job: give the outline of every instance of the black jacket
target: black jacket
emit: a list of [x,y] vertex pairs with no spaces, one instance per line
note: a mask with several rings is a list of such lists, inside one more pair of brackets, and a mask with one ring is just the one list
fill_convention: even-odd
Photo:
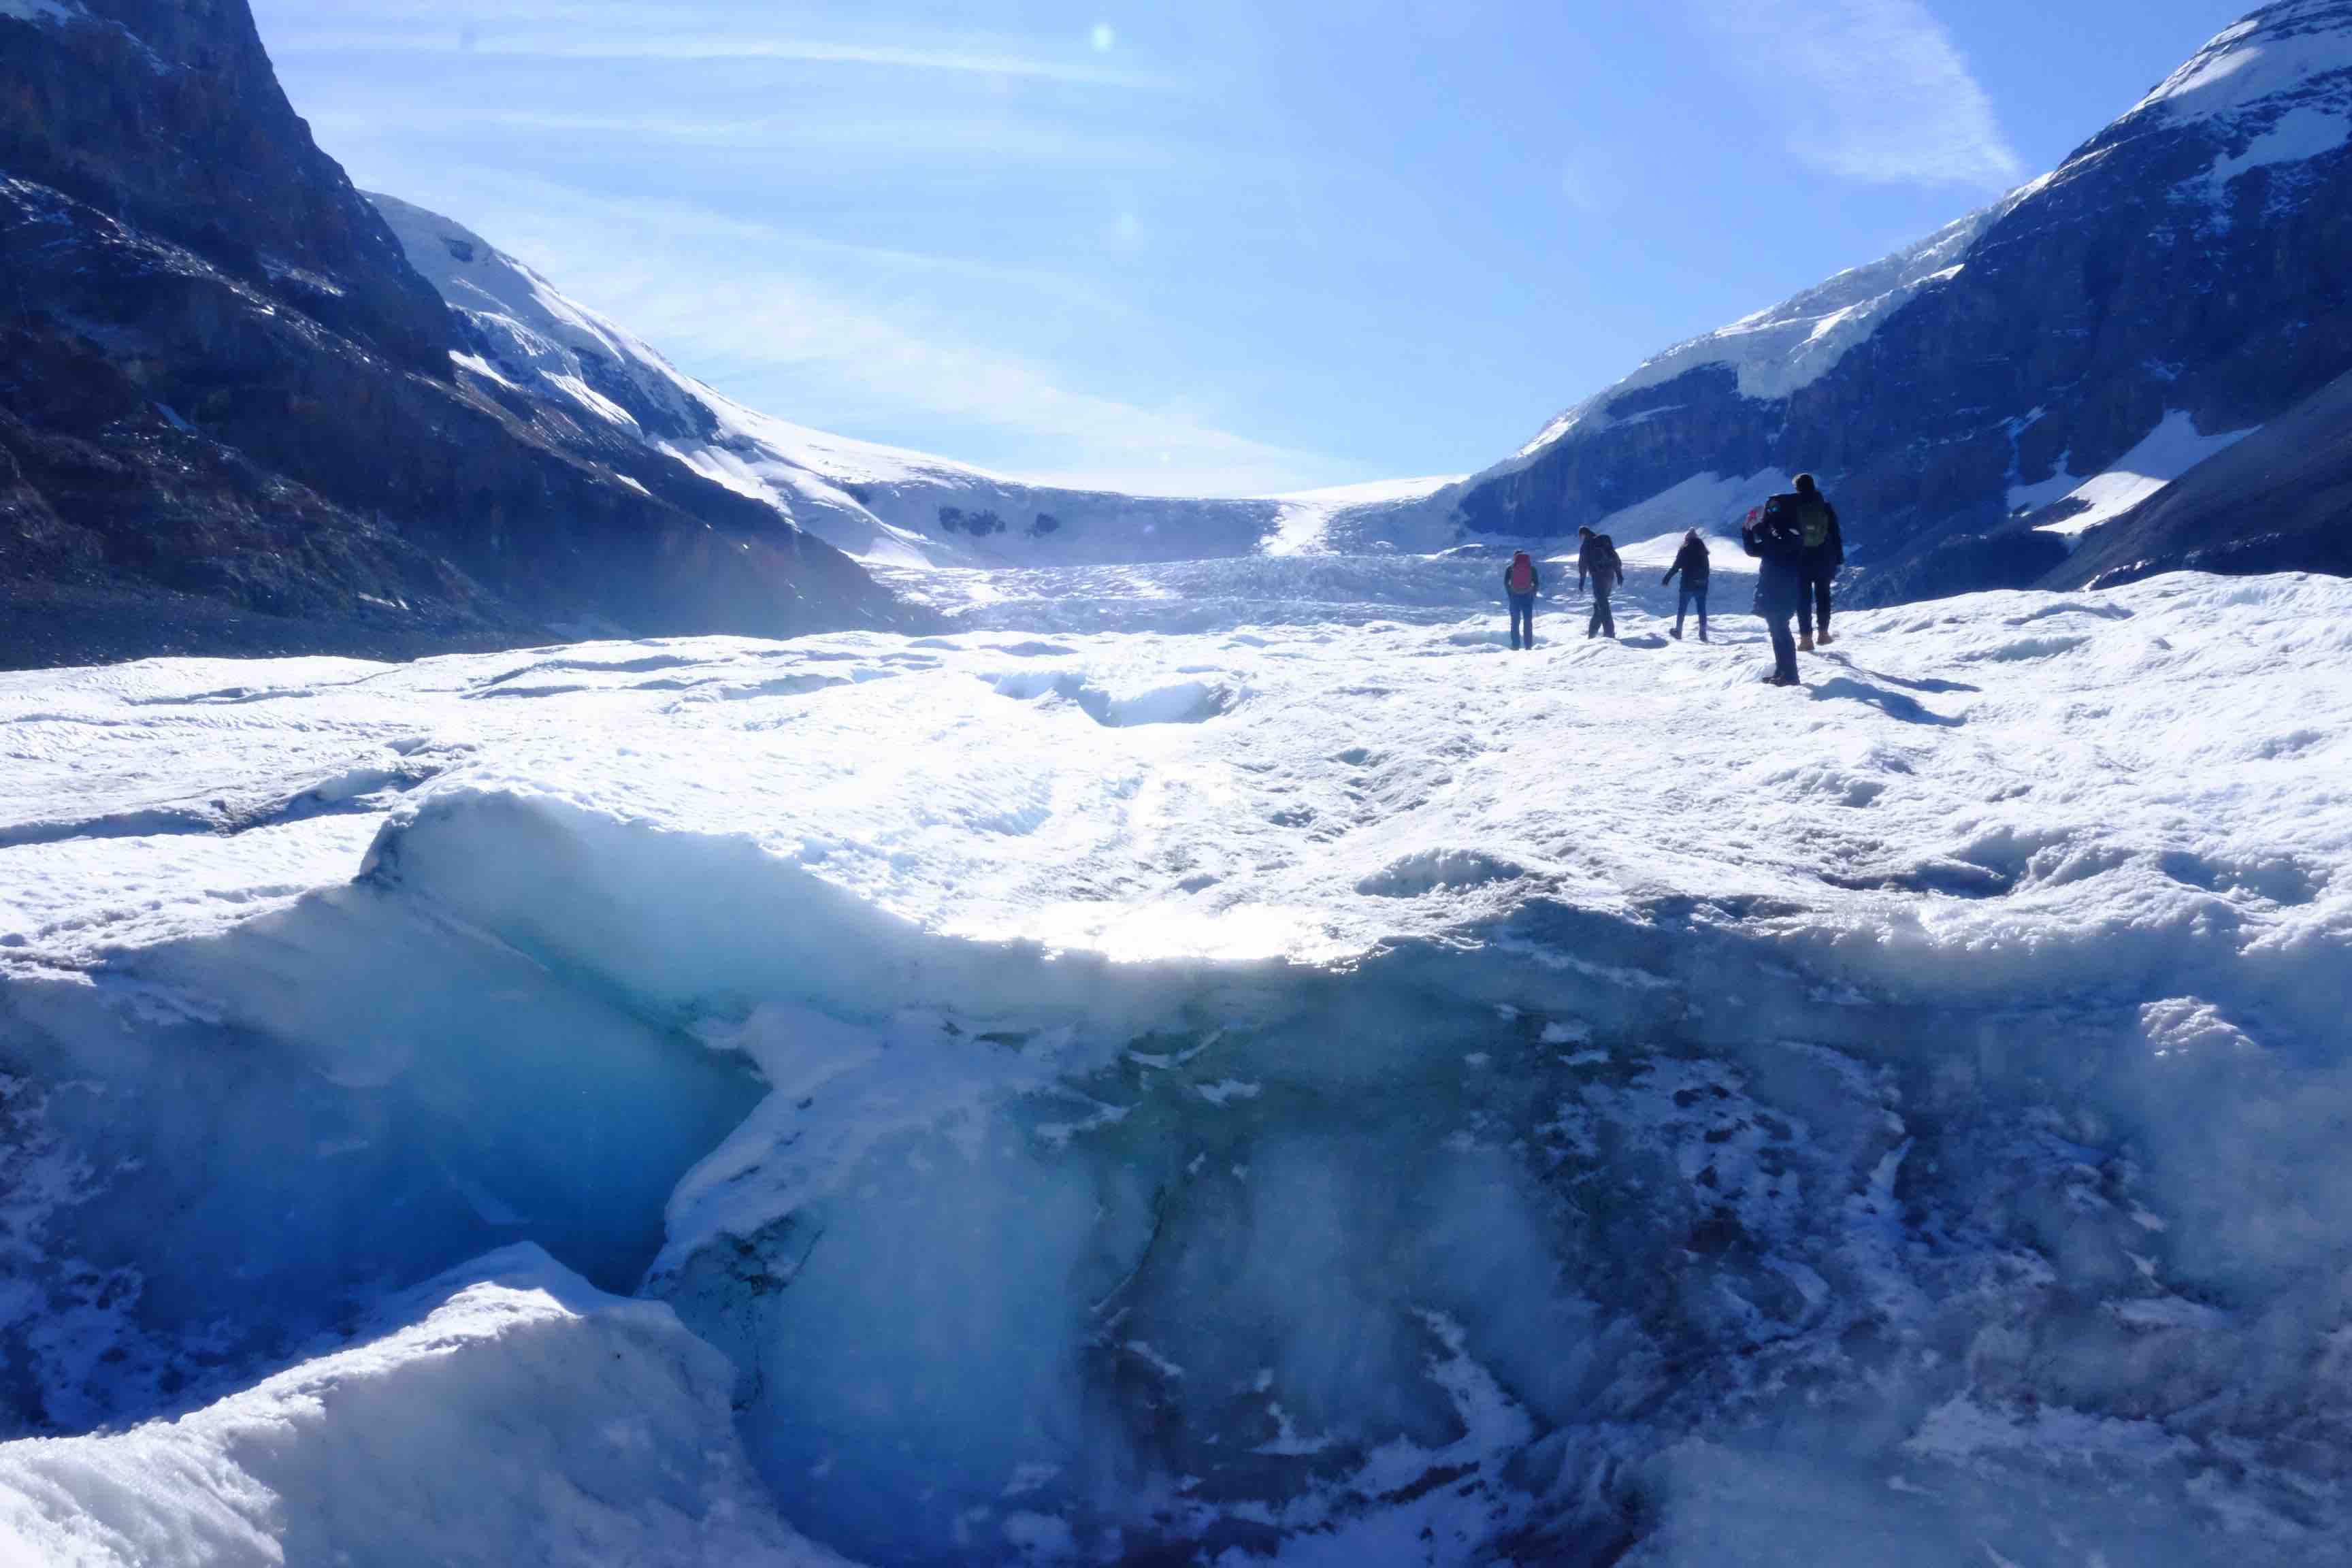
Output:
[[1622,563],[1609,535],[1595,535],[1583,541],[1579,552],[1579,586],[1581,591],[1590,577],[1597,593],[1612,590],[1624,580]]
[[1662,579],[1662,583],[1671,583],[1677,574],[1683,575],[1685,590],[1702,593],[1707,586],[1711,570],[1710,553],[1703,541],[1688,541],[1682,546],[1672,566]]
[[1742,541],[1746,553],[1760,561],[1754,605],[1756,613],[1769,618],[1795,615],[1802,594],[1804,548],[1801,537],[1784,514],[1776,517],[1769,504],[1760,521],[1743,527]]

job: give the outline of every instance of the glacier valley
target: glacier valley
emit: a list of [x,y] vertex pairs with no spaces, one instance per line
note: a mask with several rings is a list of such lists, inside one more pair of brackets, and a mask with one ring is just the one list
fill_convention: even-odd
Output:
[[2352,583],[2173,574],[2097,594],[1998,593],[1847,616],[1798,691],[1772,689],[1737,544],[1717,540],[1714,642],[1671,637],[1674,532],[1629,545],[1620,641],[1587,641],[1570,560],[1549,561],[1533,652],[1507,649],[1496,552],[1286,555],[1146,565],[884,572],[945,630],[604,643],[417,661],[172,659],[0,678],[0,1560],[90,1564],[1082,1563],[2291,1565],[2352,1553],[2352,1196],[2337,1175],[2352,1116]]

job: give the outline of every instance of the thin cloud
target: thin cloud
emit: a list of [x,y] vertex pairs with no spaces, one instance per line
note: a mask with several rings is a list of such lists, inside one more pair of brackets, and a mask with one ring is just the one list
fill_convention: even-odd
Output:
[[[1274,165],[1213,146],[1160,138],[1073,133],[1054,124],[996,117],[885,117],[877,110],[858,118],[766,115],[702,118],[658,113],[582,112],[474,106],[457,100],[436,106],[436,128],[446,131],[470,128],[623,138],[633,143],[765,152],[818,151],[841,162],[948,167],[998,165],[1016,160],[1025,166],[1162,172],[1215,169],[1262,174]],[[336,128],[369,129],[367,118],[330,113],[317,121]]]
[[2015,184],[2024,170],[2000,130],[1993,105],[1948,33],[1921,0],[1696,0],[1704,25],[1732,55],[1764,112],[1780,124],[1791,154],[1822,172],[1858,183],[2001,187]]
[[1161,79],[1104,63],[1098,57],[1045,58],[1013,52],[981,42],[945,40],[930,45],[751,35],[727,30],[680,31],[671,25],[603,33],[556,30],[484,33],[473,30],[286,30],[272,39],[273,51],[285,55],[340,54],[482,56],[534,59],[693,62],[760,60],[1034,79],[1137,89],[1164,88]]
[[[909,424],[944,422],[991,433],[989,468],[1055,482],[1164,494],[1260,495],[1293,490],[1347,470],[1328,457],[1252,439],[1221,428],[1200,414],[1068,387],[1052,368],[967,334],[957,311],[928,307],[894,291],[877,297],[820,273],[777,267],[772,231],[656,201],[609,200],[476,170],[458,172],[449,193],[417,193],[548,275],[556,287],[636,333],[686,369],[746,405],[796,423],[905,446]],[[1041,276],[1020,282],[1053,287]]]

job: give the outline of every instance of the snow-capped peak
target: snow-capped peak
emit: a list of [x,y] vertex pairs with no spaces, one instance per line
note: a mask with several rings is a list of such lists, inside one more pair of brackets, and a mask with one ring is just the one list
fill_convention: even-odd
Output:
[[1558,415],[1517,456],[1526,460],[1575,430],[1613,422],[1606,409],[1628,394],[1664,384],[1692,370],[1717,363],[1736,371],[1741,395],[1759,399],[1784,398],[1828,373],[1852,349],[1868,338],[1886,317],[1922,289],[1954,278],[1970,246],[2015,203],[2014,197],[1964,217],[1916,245],[1871,264],[1848,269],[1790,299],[1664,352],[1608,390]]
[[[1613,385],[1560,413],[1514,457],[1478,476],[1488,480],[1521,469],[1573,432],[1591,434],[1669,410],[1618,411],[1627,395],[1664,384],[1696,369],[1717,365],[1735,371],[1739,395],[1755,400],[1782,400],[1826,374],[1912,298],[1959,276],[1976,243],[2009,215],[2067,176],[2079,173],[2112,152],[2112,137],[2103,135],[2055,173],[2019,187],[2004,199],[1877,263],[1849,270],[1778,305],[1671,348]],[[2352,0],[2289,0],[2258,10],[2222,32],[2117,123],[2156,113],[2170,123],[2214,119],[2224,122],[2225,148],[2209,184],[2216,190],[2250,167],[2309,160],[2331,153],[2352,138]]]
[[2160,107],[2176,118],[2225,117],[2285,95],[2326,100],[2340,112],[2352,90],[2352,4],[2343,0],[2287,0],[2252,14],[2221,33],[2135,108],[2136,113]]

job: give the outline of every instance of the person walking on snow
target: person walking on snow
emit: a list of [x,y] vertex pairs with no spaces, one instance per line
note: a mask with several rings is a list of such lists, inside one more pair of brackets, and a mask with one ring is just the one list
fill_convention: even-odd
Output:
[[1710,573],[1710,555],[1699,531],[1688,531],[1674,563],[1661,581],[1670,584],[1678,574],[1683,579],[1678,596],[1677,616],[1671,634],[1679,641],[1683,637],[1685,616],[1695,605],[1697,612],[1699,638],[1703,643],[1708,641],[1707,598]]
[[1504,573],[1511,622],[1511,646],[1514,650],[1531,649],[1533,642],[1532,626],[1535,599],[1540,586],[1540,578],[1528,552],[1518,551]]
[[1842,532],[1836,510],[1820,492],[1814,475],[1800,474],[1792,495],[1774,498],[1766,510],[1783,506],[1802,540],[1801,579],[1799,602],[1800,651],[1810,652],[1832,641],[1830,630],[1833,578],[1845,561]]
[[1590,582],[1594,602],[1587,638],[1604,635],[1614,640],[1616,634],[1610,595],[1623,578],[1622,563],[1609,536],[1597,534],[1588,527],[1580,529],[1579,577],[1580,593]]
[[1770,504],[1750,511],[1742,528],[1742,543],[1746,553],[1760,562],[1753,609],[1767,621],[1775,657],[1775,668],[1769,683],[1784,687],[1801,684],[1791,626],[1802,590],[1802,538],[1785,510],[1776,511]]

